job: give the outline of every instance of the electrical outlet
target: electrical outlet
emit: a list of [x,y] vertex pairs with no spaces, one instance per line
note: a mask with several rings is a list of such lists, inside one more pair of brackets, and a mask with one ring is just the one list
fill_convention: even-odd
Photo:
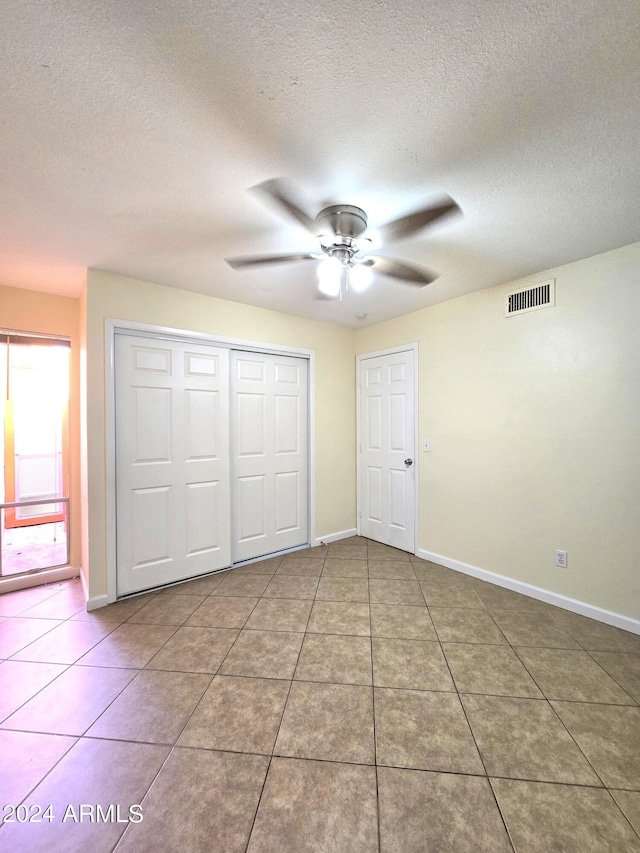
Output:
[[556,566],[564,568],[568,567],[567,566],[567,550],[555,550],[555,562]]

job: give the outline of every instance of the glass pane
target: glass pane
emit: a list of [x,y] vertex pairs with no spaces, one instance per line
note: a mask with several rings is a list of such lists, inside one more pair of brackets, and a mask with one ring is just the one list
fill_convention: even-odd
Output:
[[69,564],[68,545],[67,515],[68,503],[53,504],[46,504],[30,507],[24,507],[19,511],[35,510],[41,515],[53,516],[54,510],[62,515],[62,520],[45,523],[34,523],[28,526],[6,527],[5,522],[6,510],[1,510],[1,576],[9,576]]

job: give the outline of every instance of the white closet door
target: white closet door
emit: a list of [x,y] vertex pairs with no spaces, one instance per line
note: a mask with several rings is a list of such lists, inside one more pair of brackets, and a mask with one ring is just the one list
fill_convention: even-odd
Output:
[[198,575],[230,565],[229,382],[228,349],[117,334],[115,347],[116,413],[117,594],[122,595]]
[[359,506],[361,535],[403,550],[415,552],[415,466],[414,462],[415,446],[414,354],[412,350],[392,354],[362,359],[360,363],[359,389],[360,397],[359,428]]
[[231,355],[231,423],[233,519],[233,561],[238,562],[308,543],[308,487],[307,430],[308,362],[304,359],[283,356],[234,351]]

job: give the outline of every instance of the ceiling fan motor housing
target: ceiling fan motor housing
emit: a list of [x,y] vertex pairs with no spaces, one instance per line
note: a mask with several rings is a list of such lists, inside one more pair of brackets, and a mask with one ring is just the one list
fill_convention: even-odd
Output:
[[341,237],[354,239],[363,234],[367,227],[367,217],[364,211],[357,207],[349,205],[333,205],[325,208],[318,214],[315,221],[326,233]]

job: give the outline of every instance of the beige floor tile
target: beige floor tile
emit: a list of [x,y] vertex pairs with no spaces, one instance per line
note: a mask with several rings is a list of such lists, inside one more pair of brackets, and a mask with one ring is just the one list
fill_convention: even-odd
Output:
[[480,777],[381,767],[378,772],[381,853],[424,853],[428,851],[451,851],[457,853],[511,853],[512,849],[488,780]]
[[205,596],[187,595],[158,595],[127,619],[127,624],[171,625],[176,626],[182,625],[205,600]]
[[263,560],[256,561],[243,566],[239,566],[233,569],[234,574],[255,574],[274,575],[282,561],[283,557],[274,557]]
[[305,557],[292,557],[285,557],[279,567],[276,573],[278,575],[285,575],[305,577],[319,577],[322,572],[324,559]]
[[474,588],[485,607],[491,612],[495,610],[534,612],[540,613],[545,611],[546,604],[536,599],[496,585],[476,580],[474,584]]
[[303,577],[297,576],[275,575],[264,592],[264,597],[282,598],[289,599],[314,599],[319,580],[319,576]]
[[220,674],[248,676],[279,679],[292,679],[297,661],[304,634],[290,632],[249,630],[245,629],[240,634],[219,670]]
[[337,558],[342,559],[346,559],[367,560],[367,547],[366,543],[349,544],[333,543],[328,546],[327,557],[329,559]]
[[322,577],[368,578],[368,564],[366,560],[345,559],[335,558],[327,558],[323,566]]
[[13,659],[22,660],[70,664],[74,663],[117,627],[117,623],[91,623],[70,620],[63,622],[43,636],[16,653]]
[[495,697],[464,694],[461,698],[473,733],[489,775],[531,780],[600,786],[600,781],[546,700],[503,697]]
[[258,602],[258,598],[252,597],[217,597],[213,595],[205,600],[185,623],[185,626],[229,628],[236,628],[241,629],[244,625]]
[[0,658],[8,658],[18,652],[37,639],[43,636],[62,623],[56,620],[14,617],[0,624]]
[[437,640],[437,636],[426,606],[371,604],[370,608],[371,616],[371,631],[373,636],[422,640]]
[[215,673],[233,644],[239,632],[235,629],[188,627],[182,626],[176,632],[148,663],[146,669],[203,673]]
[[430,607],[429,611],[439,638],[441,642],[493,644],[506,645],[506,640],[489,613],[481,609],[465,608],[440,608]]
[[371,641],[368,637],[320,634],[307,634],[303,643],[295,673],[295,680],[372,685]]
[[335,853],[376,853],[378,846],[375,769],[371,767],[284,758],[274,758],[271,764],[247,853],[318,853],[324,851]]
[[442,643],[443,650],[455,682],[457,690],[461,693],[471,693],[528,698],[542,698],[542,694],[525,668],[511,648],[507,646],[453,643]]
[[555,702],[551,704],[607,787],[640,790],[640,707],[613,706],[562,702]]
[[33,697],[44,687],[65,671],[66,665],[34,662],[12,661],[1,661],[0,666],[0,721],[5,719]]
[[274,751],[277,755],[294,757],[366,764],[374,764],[374,738],[372,692],[370,687],[339,684],[325,684],[293,681]]
[[640,704],[640,655],[631,653],[599,652],[593,651],[591,655],[621,687]]
[[263,598],[258,603],[246,624],[246,629],[257,629],[261,630],[305,632],[312,606],[312,600]]
[[34,618],[59,619],[66,619],[83,610],[86,608],[86,600],[82,590],[72,590],[62,590],[38,603],[22,613],[23,617]]
[[548,853],[553,850],[565,853],[627,853],[640,850],[640,840],[623,816],[607,791],[584,787],[502,779],[491,779],[492,785],[517,853]]
[[307,629],[309,633],[341,634],[366,636],[370,635],[370,618],[369,605],[364,603],[348,602],[326,602],[314,601]]
[[4,593],[0,595],[0,616],[7,617],[13,617],[21,614],[28,609],[48,598],[56,594],[57,590],[44,586],[39,586],[8,593]]
[[245,573],[237,574],[232,569],[226,576],[214,591],[216,596],[234,596],[257,597],[262,596],[270,581],[271,575]]
[[411,562],[411,555],[407,552],[379,543],[369,540],[367,546],[367,553],[369,561],[385,560],[390,561]]
[[492,616],[512,646],[523,646],[549,648],[580,649],[579,644],[568,634],[564,631],[546,614],[533,612],[494,610]]
[[210,675],[201,674],[149,671],[145,670],[139,673],[88,731],[88,736],[93,737],[153,743],[174,744],[211,681]]
[[190,853],[244,853],[267,771],[268,760],[265,756],[233,754],[213,751],[175,748],[143,801],[143,822],[129,825],[118,848],[119,853],[147,853],[151,851],[184,851]]
[[114,669],[87,667],[70,667],[3,722],[3,728],[71,735],[82,735],[131,681],[135,675],[135,670]]
[[457,694],[381,688],[375,688],[375,710],[377,761],[381,765],[459,773],[484,775],[484,770]]
[[390,579],[417,580],[416,574],[410,561],[386,560],[372,560],[369,566],[369,577],[373,578]]
[[445,691],[451,692],[455,689],[440,643],[407,639],[374,638],[372,640],[373,668],[373,679],[376,686],[424,690]]
[[218,573],[172,585],[160,591],[160,595],[194,595],[206,596],[211,594],[223,580],[227,573]]
[[67,812],[67,821],[62,821],[69,805],[78,816],[80,804],[99,806],[106,812],[110,804],[120,804],[121,820],[127,819],[130,805],[141,804],[144,796],[170,751],[168,747],[157,745],[97,740],[82,737],[66,754],[43,781],[29,796],[28,803],[51,805],[54,822],[11,824],[2,829],[2,843],[7,851],[55,851],[61,853],[106,853],[112,851],[126,827],[126,823],[118,823],[115,816],[109,821],[74,820]]
[[82,610],[79,611],[70,618],[73,620],[95,622],[109,622],[118,624],[122,623],[151,600],[156,597],[157,593],[153,592],[131,597],[97,609],[89,612]]
[[[0,731],[0,809],[7,804],[18,805],[74,744],[77,739],[50,734],[36,734],[17,731]],[[0,848],[2,844],[2,835],[0,835]]]
[[290,685],[290,681],[217,675],[201,700],[178,741],[178,746],[184,746],[242,752],[271,754],[281,720]]
[[604,670],[587,652],[578,650],[527,648],[517,648],[516,652],[548,699],[565,700],[582,702],[633,705],[634,701]]
[[90,666],[110,666],[122,668],[143,668],[177,630],[175,626],[135,624],[128,623],[120,625],[103,639],[86,654],[78,660],[78,664]]
[[484,609],[482,603],[472,588],[467,587],[460,585],[432,585],[428,582],[421,582],[421,587],[426,601],[429,607],[462,608],[471,608]]
[[583,616],[565,611],[559,611],[552,617],[555,622],[585,648],[589,651],[640,653],[640,636]]
[[[640,837],[640,792],[610,790],[611,794],[633,828]],[[637,847],[640,849],[640,842]]]
[[364,578],[324,577],[321,578],[316,591],[316,600],[350,601],[357,602],[369,602],[369,593],[368,580]]
[[412,605],[421,605],[425,604],[423,595],[418,582],[409,580],[391,580],[375,578],[370,578],[369,582],[370,598],[371,603],[401,604]]

